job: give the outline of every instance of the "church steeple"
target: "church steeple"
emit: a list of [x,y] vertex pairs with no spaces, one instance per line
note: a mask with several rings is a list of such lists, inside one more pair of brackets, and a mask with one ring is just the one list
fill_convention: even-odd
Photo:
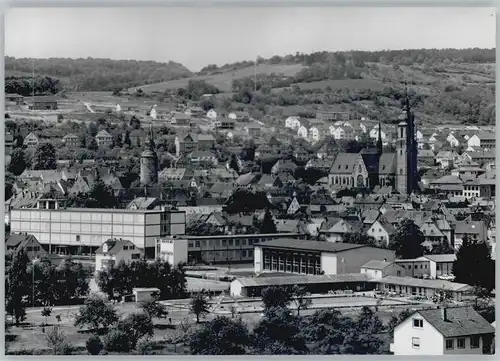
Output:
[[148,136],[145,142],[145,149],[141,155],[140,180],[142,185],[149,186],[158,182],[158,158],[156,153],[155,148],[154,138],[152,124],[150,127]]
[[382,135],[381,128],[381,124],[379,120],[378,129],[378,137],[376,145],[377,150],[377,154],[380,156],[381,155],[383,151]]

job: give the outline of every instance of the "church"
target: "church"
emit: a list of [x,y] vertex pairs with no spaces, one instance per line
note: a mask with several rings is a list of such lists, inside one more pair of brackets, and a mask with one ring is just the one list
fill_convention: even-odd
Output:
[[418,189],[417,156],[417,146],[415,118],[410,106],[407,94],[404,101],[402,114],[398,117],[397,130],[397,136],[395,145],[396,153],[384,153],[382,144],[380,123],[376,150],[364,150],[359,153],[339,153],[336,158],[330,170],[328,178],[330,185],[339,185],[346,188],[368,188],[372,189],[376,186],[393,186],[394,190],[402,194],[410,194]]

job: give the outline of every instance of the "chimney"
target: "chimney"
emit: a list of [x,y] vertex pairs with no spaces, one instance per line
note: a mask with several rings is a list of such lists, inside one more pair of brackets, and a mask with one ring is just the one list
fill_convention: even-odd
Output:
[[385,257],[383,261],[386,262],[387,262],[387,259]]
[[447,308],[444,306],[442,306],[441,309],[441,317],[443,321],[447,321]]

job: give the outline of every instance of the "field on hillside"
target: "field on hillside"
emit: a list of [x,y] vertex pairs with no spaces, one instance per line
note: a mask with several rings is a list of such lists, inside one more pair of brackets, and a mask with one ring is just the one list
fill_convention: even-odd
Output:
[[[162,92],[168,89],[174,89],[186,87],[190,79],[191,80],[203,80],[212,85],[217,87],[222,92],[230,92],[232,88],[232,82],[234,79],[238,79],[254,76],[254,66],[244,68],[233,71],[228,71],[221,74],[202,76],[197,76],[176,80],[130,88],[129,91],[135,92],[139,88],[147,92],[157,91]],[[259,64],[256,69],[257,74],[272,74],[270,73],[282,74],[285,76],[292,76],[301,70],[304,66],[300,64],[288,65],[277,65]]]
[[[332,88],[333,90],[345,88],[356,89],[369,89],[377,91],[383,89],[386,85],[379,81],[370,79],[344,79],[340,80],[326,80],[314,82],[302,83],[297,83],[293,85],[299,86],[302,90],[313,89],[324,89],[328,87]],[[285,88],[275,88],[272,92],[279,92]]]

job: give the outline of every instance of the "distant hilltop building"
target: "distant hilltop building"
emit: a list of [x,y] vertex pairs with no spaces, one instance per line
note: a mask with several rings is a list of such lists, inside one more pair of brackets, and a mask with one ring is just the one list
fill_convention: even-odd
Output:
[[145,149],[141,155],[140,166],[140,181],[142,185],[147,185],[156,184],[158,181],[158,158],[155,149],[152,126],[150,126],[149,138],[146,142]]
[[332,121],[343,120],[345,121],[350,119],[350,115],[348,112],[344,112],[324,111],[318,111],[316,115],[316,118],[321,121],[326,121],[330,122]]

